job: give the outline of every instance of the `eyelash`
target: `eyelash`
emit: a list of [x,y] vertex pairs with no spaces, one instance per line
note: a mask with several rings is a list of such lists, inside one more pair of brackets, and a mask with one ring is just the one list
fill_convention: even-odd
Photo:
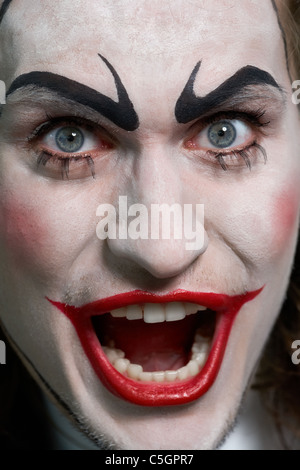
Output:
[[[255,139],[252,143],[240,149],[222,149],[217,151],[212,149],[206,150],[205,154],[205,158],[216,160],[224,171],[228,171],[228,166],[225,160],[228,157],[233,157],[238,160],[242,159],[247,167],[251,170],[253,155],[253,150],[260,152],[266,164],[267,160],[267,154],[264,148]],[[59,163],[61,168],[61,176],[63,180],[69,179],[69,168],[71,162],[87,161],[88,166],[92,177],[95,178],[95,170],[94,159],[90,153],[80,154],[65,154],[68,156],[62,156],[59,152],[55,153],[43,149],[36,153],[37,157],[37,169],[41,166],[46,166],[50,160],[54,163]],[[224,119],[231,120],[240,120],[255,127],[256,129],[267,127],[271,122],[264,122],[263,118],[265,114],[264,110],[259,109],[252,112],[239,112],[235,111],[221,112],[202,120],[201,124],[196,124],[199,133],[207,127]],[[47,114],[48,121],[37,127],[27,139],[28,143],[32,143],[37,141],[51,131],[60,126],[76,126],[95,131],[95,125],[79,117],[72,117],[54,118]]]
[[267,161],[267,155],[265,149],[255,141],[243,149],[233,150],[227,153],[221,152],[217,153],[209,150],[205,152],[207,156],[214,157],[220,165],[223,170],[226,171],[229,169],[224,159],[227,155],[235,157],[238,160],[240,157],[244,161],[247,167],[251,170],[252,166],[251,160],[253,156],[251,152],[252,149],[256,149],[261,152],[263,156],[265,165]]
[[[95,169],[94,160],[92,156],[89,152],[80,154],[71,154],[66,153],[66,156],[62,156],[59,152],[53,153],[44,149],[36,152],[37,162],[37,167],[38,169],[41,165],[45,167],[50,160],[54,163],[59,163],[61,167],[61,175],[62,179],[69,179],[69,168],[71,162],[75,162],[86,161],[90,170],[92,178],[95,178]],[[56,128],[67,126],[71,126],[84,128],[93,132],[95,131],[95,124],[89,122],[79,117],[69,117],[55,118],[47,114],[48,121],[37,127],[27,139],[27,142],[30,144],[35,142],[47,135],[47,133],[52,131]],[[109,141],[108,136],[106,141]]]
[[[260,152],[263,157],[265,165],[267,161],[267,154],[265,149],[254,139],[250,144],[243,148],[231,149],[230,150],[225,148],[217,151],[212,149],[206,150],[204,158],[215,159],[224,171],[228,171],[228,166],[225,160],[228,157],[233,157],[238,160],[242,159],[250,171],[252,167],[253,150]],[[263,118],[266,114],[266,110],[258,109],[252,112],[243,112],[237,111],[221,112],[207,118],[204,122],[202,120],[201,126],[197,133],[199,133],[210,125],[217,123],[223,119],[230,120],[240,120],[249,124],[258,129],[266,127],[270,124],[270,121],[264,121]],[[197,152],[196,148],[194,151]],[[191,139],[188,139],[189,142]]]
[[92,156],[87,154],[85,155],[62,157],[43,150],[38,154],[37,163],[37,169],[41,165],[46,166],[49,160],[52,160],[55,164],[55,162],[59,162],[61,166],[61,171],[62,179],[69,179],[69,167],[71,161],[77,162],[86,160],[90,169],[92,177],[95,178],[94,160],[93,160]]

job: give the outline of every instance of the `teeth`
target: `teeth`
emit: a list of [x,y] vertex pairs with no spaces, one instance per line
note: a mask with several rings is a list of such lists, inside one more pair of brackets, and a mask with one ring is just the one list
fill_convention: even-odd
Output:
[[147,303],[142,306],[140,305],[133,305],[113,310],[109,313],[115,318],[126,318],[129,320],[136,320],[143,319],[145,323],[160,323],[166,321],[176,321],[184,319],[188,315],[194,314],[198,311],[202,311],[207,309],[206,307],[193,303],[171,302],[166,304],[156,303]]
[[113,363],[119,358],[123,358],[125,357],[125,353],[122,350],[111,347],[103,347],[103,349],[108,358],[111,363]]
[[187,365],[189,374],[192,376],[194,376],[198,374],[199,370],[199,365],[197,361],[193,360],[191,360]]
[[186,314],[184,306],[184,304],[179,302],[173,302],[175,303],[170,303],[166,305],[165,310],[165,317],[166,321],[175,321],[180,320],[185,318]]
[[135,364],[130,363],[127,369],[127,372],[128,376],[134,379],[138,379],[138,378],[143,371],[143,370],[142,366]]
[[126,318],[129,320],[135,320],[142,319],[143,317],[143,312],[140,306],[138,305],[130,305],[132,306],[128,306],[126,310]]
[[153,379],[153,375],[156,373],[148,372],[141,372],[141,373],[139,377],[140,381],[147,382],[152,381]]
[[130,361],[127,359],[123,358],[119,358],[115,360],[113,364],[116,369],[121,373],[123,374],[128,371],[127,370],[127,369],[130,364]]
[[159,383],[166,382],[172,382],[180,380],[185,380],[198,374],[203,367],[208,357],[210,345],[210,340],[201,336],[198,330],[196,333],[194,342],[192,348],[192,355],[190,361],[183,367],[177,370],[173,370],[150,372],[144,371],[141,365],[132,363],[127,359],[125,357],[125,353],[119,349],[116,349],[112,347],[104,346],[103,350],[111,363],[120,373],[135,380],[143,382],[155,382]]
[[177,376],[177,371],[175,370],[168,370],[166,371],[165,372],[165,380],[168,382],[172,382],[176,380]]
[[184,380],[188,378],[189,376],[189,372],[187,366],[185,366],[181,368],[177,371],[179,380]]
[[121,308],[113,310],[110,312],[113,317],[115,318],[119,318],[126,317],[126,308]]
[[164,322],[165,320],[165,312],[163,306],[160,304],[145,304],[144,309],[144,322],[147,323],[155,323]]
[[163,371],[160,371],[156,372],[152,372],[152,380],[159,383],[164,382],[165,378],[165,372]]
[[203,311],[207,309],[206,307],[197,304],[191,303],[184,303],[184,307],[185,309],[186,315],[189,315],[194,313],[198,311]]

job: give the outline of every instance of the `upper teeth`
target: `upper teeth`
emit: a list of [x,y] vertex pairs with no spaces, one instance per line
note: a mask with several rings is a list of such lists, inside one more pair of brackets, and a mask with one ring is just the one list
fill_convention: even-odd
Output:
[[183,319],[188,315],[193,314],[200,310],[206,310],[206,307],[197,304],[177,302],[164,303],[166,304],[156,303],[147,303],[143,305],[132,305],[113,310],[109,313],[116,318],[126,318],[129,320],[143,319],[145,323],[157,323],[167,321],[175,321]]

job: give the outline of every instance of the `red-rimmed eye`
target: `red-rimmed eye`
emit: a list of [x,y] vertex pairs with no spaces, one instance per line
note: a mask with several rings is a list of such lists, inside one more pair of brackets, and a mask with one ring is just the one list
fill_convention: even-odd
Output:
[[187,142],[187,147],[197,149],[212,150],[214,149],[219,151],[243,146],[245,147],[253,138],[253,132],[250,126],[241,120],[233,119],[234,120],[225,119],[221,119],[207,126],[203,129],[195,136]]
[[94,160],[107,156],[109,151],[115,149],[116,144],[105,129],[98,125],[82,119],[65,117],[52,119],[40,125],[28,139],[29,145],[34,149],[37,160],[37,169],[43,176],[61,179],[76,179],[85,178],[90,175],[95,176],[95,167]]
[[54,153],[71,154],[81,153],[82,154],[98,150],[111,148],[112,144],[106,139],[101,137],[95,132],[90,131],[82,126],[70,125],[64,125],[51,130],[43,136],[40,142],[42,146],[45,145],[47,150]]

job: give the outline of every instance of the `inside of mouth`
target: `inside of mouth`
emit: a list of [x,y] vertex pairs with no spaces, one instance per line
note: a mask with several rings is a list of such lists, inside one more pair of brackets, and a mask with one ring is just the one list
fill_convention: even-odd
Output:
[[[168,371],[167,377],[171,381],[180,377],[185,378],[191,375],[196,375],[207,357],[216,326],[216,313],[210,310],[204,310],[188,316],[181,320],[148,324],[141,320],[129,320],[125,318],[113,318],[109,313],[98,316],[92,317],[93,326],[103,350],[112,354],[108,359],[115,365],[111,357],[114,357],[112,353],[116,351],[120,351],[123,362],[119,360],[121,367],[120,371],[127,375],[128,369],[124,365],[124,357],[129,365],[132,378],[151,380],[155,379],[159,381],[159,372]],[[141,366],[142,374],[135,372],[133,365]],[[198,368],[195,367],[196,352],[200,358]],[[172,371],[183,371],[178,374],[172,373]],[[185,371],[189,366],[190,372]],[[164,376],[162,381],[166,381]]]

